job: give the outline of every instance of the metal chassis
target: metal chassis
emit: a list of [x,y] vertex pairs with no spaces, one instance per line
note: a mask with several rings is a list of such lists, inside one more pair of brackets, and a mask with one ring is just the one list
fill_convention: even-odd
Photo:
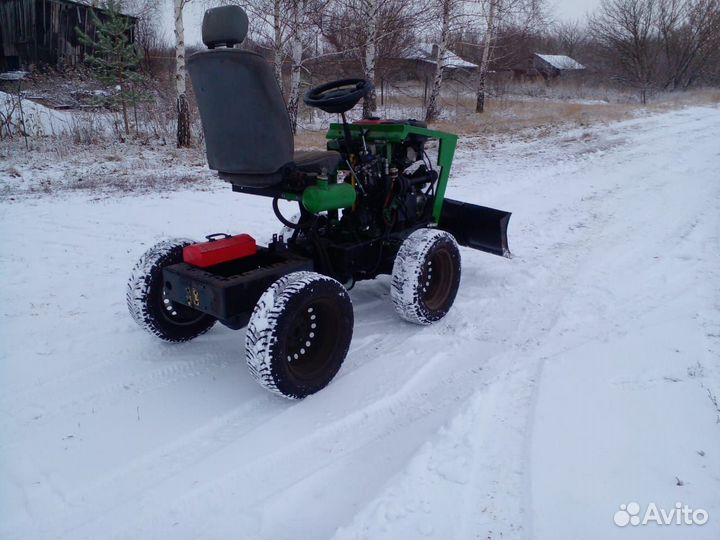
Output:
[[279,248],[283,244],[277,243],[267,248],[259,246],[257,255],[206,268],[199,268],[183,263],[168,266],[163,269],[163,277],[166,297],[170,300],[213,316],[232,329],[243,328],[248,322],[255,305],[264,291],[279,278],[291,272],[315,269],[312,259],[300,256],[290,250]]
[[378,275],[391,273],[395,256],[401,243],[416,227],[382,238],[349,244],[329,243],[323,248],[332,260],[330,268],[325,261],[304,253],[293,243],[286,243],[282,237],[276,239],[267,247],[258,246],[257,255],[206,268],[198,268],[182,262],[163,268],[163,276],[166,298],[212,316],[229,328],[238,329],[246,325],[259,298],[269,286],[284,275],[299,271],[314,271],[333,277],[348,286],[356,281],[374,278]]

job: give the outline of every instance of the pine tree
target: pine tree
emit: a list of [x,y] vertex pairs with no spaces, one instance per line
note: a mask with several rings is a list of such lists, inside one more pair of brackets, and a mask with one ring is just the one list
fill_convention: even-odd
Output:
[[123,5],[121,0],[108,0],[104,12],[102,20],[91,8],[90,14],[95,28],[94,38],[76,28],[80,41],[93,52],[86,56],[86,61],[99,81],[107,86],[113,87],[116,91],[98,98],[99,104],[121,109],[126,134],[130,134],[130,127],[128,117],[128,109],[147,99],[147,94],[141,89],[145,78],[139,69],[141,56],[131,39],[134,25],[133,19],[122,14]]

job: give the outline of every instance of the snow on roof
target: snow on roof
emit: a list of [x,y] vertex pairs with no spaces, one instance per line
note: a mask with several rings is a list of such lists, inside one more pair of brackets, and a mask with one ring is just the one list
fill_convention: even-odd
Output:
[[[92,8],[101,11],[106,11],[106,7],[102,1],[96,0],[55,0],[55,1],[67,4],[75,5],[79,5]],[[137,18],[135,15],[130,14],[126,8],[121,5],[120,13],[126,17]]]
[[562,55],[550,55],[535,53],[535,55],[542,59],[553,67],[560,70],[577,70],[586,69],[583,65],[568,56]]
[[30,74],[29,72],[20,70],[16,70],[14,71],[9,71],[0,73],[0,80],[9,81],[16,81],[23,80],[26,76]]
[[465,60],[460,57],[451,51],[446,48],[444,56],[444,66],[451,69],[460,68],[478,68],[477,64],[472,63]]
[[[425,44],[408,51],[403,57],[407,59],[424,61],[432,64],[436,63],[433,53],[433,44]],[[448,49],[446,49],[443,54],[444,62],[444,67],[450,69],[471,69],[479,67],[476,64],[466,61]]]

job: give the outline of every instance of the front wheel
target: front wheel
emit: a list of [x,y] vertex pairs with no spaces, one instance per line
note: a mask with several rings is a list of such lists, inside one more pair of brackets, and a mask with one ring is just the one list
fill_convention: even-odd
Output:
[[246,335],[246,361],[253,376],[266,389],[291,399],[300,399],[316,392],[327,386],[340,369],[349,348],[352,337],[354,320],[351,300],[345,288],[334,279],[314,272],[303,271],[289,274],[281,278],[268,288],[258,301],[249,322]]
[[132,317],[141,328],[164,341],[176,343],[188,341],[208,331],[217,322],[213,317],[183,305],[175,303],[166,298],[163,280],[163,268],[183,261],[183,247],[195,243],[186,239],[172,239],[160,242],[145,252],[133,269],[127,286],[126,297],[128,309]]
[[461,271],[461,261],[457,242],[451,234],[442,230],[425,228],[417,230],[408,236],[402,244],[394,262],[391,285],[391,297],[397,312],[403,319],[418,324],[427,325],[442,319],[450,309],[454,302],[459,287]]

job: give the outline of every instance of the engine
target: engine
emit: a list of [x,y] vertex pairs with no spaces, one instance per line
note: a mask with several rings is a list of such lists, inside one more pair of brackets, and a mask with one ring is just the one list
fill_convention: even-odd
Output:
[[357,160],[347,172],[345,181],[352,183],[357,193],[355,205],[343,212],[343,222],[362,237],[375,238],[394,231],[411,227],[417,222],[427,218],[430,214],[436,181],[438,176],[425,152],[426,137],[413,135],[401,143],[390,145],[390,152],[385,144],[367,144],[363,137],[363,147],[356,154]]

